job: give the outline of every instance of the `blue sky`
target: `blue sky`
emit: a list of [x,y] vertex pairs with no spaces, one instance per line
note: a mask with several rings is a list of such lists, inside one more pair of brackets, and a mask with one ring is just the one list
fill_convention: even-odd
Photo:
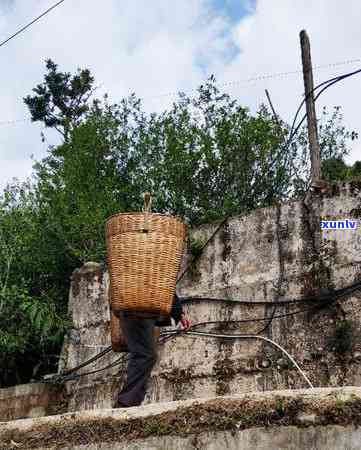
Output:
[[232,23],[237,23],[245,16],[253,12],[256,6],[256,0],[249,0],[245,1],[239,0],[211,0],[211,3],[214,7],[219,13],[224,14],[231,19]]

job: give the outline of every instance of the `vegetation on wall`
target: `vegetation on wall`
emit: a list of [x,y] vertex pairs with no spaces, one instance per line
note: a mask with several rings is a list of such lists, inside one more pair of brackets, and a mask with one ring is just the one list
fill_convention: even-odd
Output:
[[[47,157],[35,163],[32,179],[24,183],[13,183],[6,188],[0,197],[0,368],[0,387],[19,383],[55,370],[63,335],[69,324],[66,314],[70,274],[87,260],[103,261],[105,257],[104,223],[107,217],[117,212],[139,210],[142,206],[142,191],[152,191],[154,211],[179,215],[191,226],[246,212],[258,207],[269,206],[300,194],[307,188],[309,169],[307,134],[304,128],[288,148],[285,143],[290,127],[285,123],[276,123],[264,105],[254,115],[228,95],[220,92],[213,76],[199,87],[195,96],[191,98],[181,93],[170,109],[158,114],[145,112],[139,99],[134,94],[112,105],[108,98],[91,100],[94,93],[94,79],[88,70],[78,70],[76,75],[59,72],[57,65],[48,59],[43,83],[34,88],[33,93],[24,99],[33,119],[55,129],[64,137],[61,145],[49,147]],[[347,179],[360,173],[360,162],[349,168],[344,162],[349,142],[358,136],[343,127],[339,107],[330,114],[325,110],[319,124],[323,170],[329,180]]]

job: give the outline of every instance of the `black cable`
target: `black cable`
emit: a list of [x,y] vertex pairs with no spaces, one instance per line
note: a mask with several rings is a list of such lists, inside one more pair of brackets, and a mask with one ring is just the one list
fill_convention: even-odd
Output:
[[23,27],[4,41],[0,43],[0,47],[4,46],[4,45],[12,39],[14,38],[25,30],[40,19],[58,6],[66,0],[60,0],[60,1],[52,6],[44,12],[29,23]]
[[305,113],[295,129],[294,129],[298,115],[309,96],[313,94],[316,90],[325,85],[326,85],[314,98],[315,102],[323,92],[328,88],[334,84],[342,80],[361,72],[361,69],[357,69],[357,70],[331,78],[320,83],[304,96],[304,98],[298,108],[295,115],[290,129],[289,136],[285,145],[285,149],[287,150],[291,143],[294,137],[295,137],[303,123],[307,117],[307,113]]
[[[287,313],[262,317],[258,317],[251,319],[228,320],[226,321],[210,321],[202,322],[195,324],[190,327],[195,327],[208,325],[223,324],[231,324],[250,323],[255,322],[268,321],[270,318],[275,319],[282,318],[294,315],[312,310],[320,307],[320,303],[312,306]],[[327,305],[331,303],[335,300],[328,300]]]
[[[230,320],[224,321],[211,321],[201,322],[193,325],[189,328],[194,328],[199,326],[212,325],[225,323],[249,323],[254,322],[269,321],[270,318],[275,319],[282,318],[310,311],[314,309],[323,308],[333,303],[341,298],[354,292],[361,289],[361,282],[358,282],[345,288],[340,289],[334,292],[333,296],[323,297],[313,297],[313,300],[319,303],[292,312],[281,314],[255,318],[251,319]],[[274,303],[264,302],[268,305],[274,305]],[[278,305],[282,304],[282,301],[275,304]],[[284,305],[290,304],[285,302]]]
[[[329,83],[334,84],[333,82],[337,82],[348,77],[356,74],[360,72],[361,70],[361,69],[357,69],[357,70],[340,75],[327,80],[320,83],[315,87],[306,95],[305,96],[298,109],[294,120],[293,125],[294,126],[297,116],[303,106],[310,95],[311,95],[318,89],[322,86]],[[323,90],[315,97],[315,101],[317,99]]]
[[69,369],[55,376],[66,376],[85,366],[90,364],[98,359],[99,359],[112,350],[112,348],[113,347],[109,346],[107,348],[99,353],[88,360],[87,360],[76,367]]
[[[236,324],[258,322],[267,321],[266,325],[256,333],[258,335],[265,332],[269,327],[274,319],[279,319],[314,310],[323,308],[330,305],[344,296],[352,293],[357,290],[361,289],[361,282],[356,282],[349,286],[319,296],[307,297],[299,299],[271,302],[275,306],[271,316],[259,317],[251,319],[230,320],[224,321],[211,321],[201,322],[190,326],[189,329],[195,328],[200,326],[226,324],[232,323]],[[318,302],[317,304],[291,312],[277,315],[275,314],[277,307],[281,305],[285,306],[292,304],[303,303],[306,302]],[[223,301],[234,304],[261,305],[265,306],[270,305],[270,302],[237,301],[226,299],[194,298],[186,298],[181,301],[194,300],[198,300]],[[161,342],[162,344],[172,339],[182,333],[184,330],[177,330],[177,333],[164,337]]]
[[84,376],[93,374],[115,367],[121,363],[125,359],[125,355],[121,356],[111,363],[99,369],[93,370],[91,371],[78,374],[71,374],[67,376],[62,377],[61,381],[58,382],[64,382],[73,380],[78,379]]
[[[325,298],[320,296],[318,300],[321,303],[291,312],[283,314],[275,315],[276,307],[283,302],[277,302],[271,316],[259,318],[221,321],[209,321],[197,323],[192,325],[186,330],[179,329],[164,331],[166,332],[160,334],[160,339],[159,343],[162,344],[188,331],[196,328],[202,326],[217,324],[234,324],[267,321],[267,324],[261,330],[254,334],[254,336],[260,335],[262,333],[270,326],[273,320],[311,311],[315,309],[321,309],[330,305],[346,295],[350,294],[357,290],[361,289],[361,282],[358,282],[345,288],[334,291],[333,295],[325,301]],[[100,372],[120,364],[124,359],[126,355],[123,355],[111,363],[99,369],[79,374],[73,373],[77,370],[99,358],[111,350],[111,346],[75,368],[70,369],[51,378],[52,379],[42,380],[42,382],[49,383],[62,383],[80,378],[80,377]],[[318,298],[313,297],[314,301]],[[173,334],[167,334],[171,331]],[[285,302],[285,305],[290,304]]]
[[[298,115],[303,105],[308,97],[313,94],[316,90],[325,85],[326,85],[317,95],[315,98],[315,102],[323,92],[331,86],[336,83],[349,77],[361,72],[361,69],[357,69],[357,70],[329,79],[320,83],[309,92],[305,96],[296,112],[291,128],[290,132],[289,137],[285,144],[285,149],[287,149],[307,116],[307,114],[304,115],[294,131],[293,129]],[[188,271],[193,264],[199,259],[203,252],[205,248],[231,216],[227,216],[219,225],[201,249],[198,255],[192,259],[183,272],[177,280],[177,284],[184,276]]]
[[[173,339],[183,334],[192,329],[202,326],[213,324],[248,323],[268,320],[269,321],[265,327],[261,330],[254,334],[256,336],[261,334],[264,330],[268,328],[274,319],[290,316],[304,312],[307,312],[313,309],[320,308],[320,305],[312,305],[314,306],[281,315],[274,315],[276,308],[275,308],[271,316],[267,317],[251,319],[220,321],[207,321],[191,325],[187,330],[178,329],[165,331],[164,334],[159,334],[162,339],[158,342],[163,345],[164,343]],[[68,371],[55,376],[52,378],[47,380],[43,380],[43,382],[50,383],[62,383],[80,378],[84,376],[100,372],[107,369],[114,367],[122,362],[124,358],[124,354],[112,363],[99,369],[79,374],[73,373],[76,370],[87,364],[86,362],[76,368],[71,369]],[[337,300],[336,298],[326,303],[328,305]],[[169,336],[169,331],[173,331]]]
[[39,382],[50,383],[61,383],[79,378],[81,376],[90,374],[98,372],[114,366],[120,362],[114,362],[100,369],[80,374],[74,373],[79,369],[86,366],[99,359],[107,353],[109,353],[112,349],[111,345],[104,350],[90,359],[85,361],[81,364],[68,370],[62,372],[53,376],[53,377],[47,379],[43,379]]
[[327,85],[316,95],[314,100],[316,101],[323,92],[331,86],[336,83],[345,79],[361,72],[361,69],[357,69],[357,70],[340,75],[327,80],[320,83],[309,92],[304,98],[298,108],[295,115],[291,128],[290,132],[287,146],[289,146],[293,138],[297,133],[300,127],[304,121],[307,116],[307,113],[303,116],[300,122],[294,131],[293,130],[299,113],[309,96],[313,94],[316,90],[325,85]]
[[[322,308],[331,304],[337,300],[337,298],[328,301],[327,304],[322,305],[318,304],[310,307],[287,313],[277,315],[273,314],[269,317],[260,317],[252,319],[245,319],[233,320],[219,321],[221,320],[200,322],[196,324],[191,325],[187,330],[169,330],[164,332],[164,334],[161,333],[160,336],[165,336],[161,342],[162,344],[182,334],[189,330],[197,328],[201,326],[213,325],[232,324],[236,324],[256,322],[267,321],[282,318],[310,311],[318,308]],[[260,332],[255,333],[255,336],[261,334],[262,330],[258,331]],[[172,332],[172,334],[168,335],[167,332]],[[265,328],[269,326],[271,324],[267,324]]]
[[[259,335],[266,332],[272,324],[273,322],[274,317],[275,319],[275,314],[277,309],[277,305],[275,305],[272,312],[271,316],[269,318],[268,322],[259,330],[255,333]],[[273,302],[272,303],[273,305]]]
[[199,254],[192,259],[189,263],[186,268],[177,280],[176,283],[177,285],[179,282],[184,276],[188,271],[193,264],[198,260],[203,253],[203,251],[206,247],[212,240],[214,237],[225,223],[226,223],[230,216],[228,216],[222,220],[210,237],[202,247],[200,250]]
[[227,298],[199,297],[181,297],[180,300],[185,303],[195,301],[217,301],[224,302],[230,304],[237,304],[251,306],[266,306],[270,305],[285,306],[285,305],[320,301],[324,301],[330,298],[330,296],[341,295],[351,289],[357,290],[357,289],[361,288],[361,280],[346,287],[335,290],[331,290],[325,293],[315,296],[308,296],[298,299],[289,299],[272,301],[272,304],[268,301],[235,300]]

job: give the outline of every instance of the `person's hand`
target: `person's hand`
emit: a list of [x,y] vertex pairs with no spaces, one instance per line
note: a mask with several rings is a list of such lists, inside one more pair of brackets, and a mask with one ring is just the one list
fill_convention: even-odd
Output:
[[190,327],[191,323],[190,321],[184,313],[182,313],[180,323],[180,327],[182,330],[186,330]]

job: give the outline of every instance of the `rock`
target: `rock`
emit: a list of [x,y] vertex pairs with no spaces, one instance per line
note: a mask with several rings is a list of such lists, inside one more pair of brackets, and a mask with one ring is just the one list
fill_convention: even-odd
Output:
[[317,415],[313,413],[309,414],[311,413],[300,412],[297,416],[298,421],[299,421],[304,424],[315,424],[317,421]]
[[271,361],[267,358],[268,359],[262,359],[258,361],[256,361],[256,366],[260,369],[264,369],[268,368],[272,365]]
[[83,272],[86,271],[95,270],[99,270],[101,268],[101,264],[98,264],[100,263],[89,261],[91,262],[86,262],[81,269]]
[[79,330],[75,329],[71,329],[69,333],[69,340],[72,344],[77,345],[81,342],[80,334]]
[[276,363],[277,363],[278,368],[284,369],[288,368],[289,364],[287,360],[283,358],[279,358]]

